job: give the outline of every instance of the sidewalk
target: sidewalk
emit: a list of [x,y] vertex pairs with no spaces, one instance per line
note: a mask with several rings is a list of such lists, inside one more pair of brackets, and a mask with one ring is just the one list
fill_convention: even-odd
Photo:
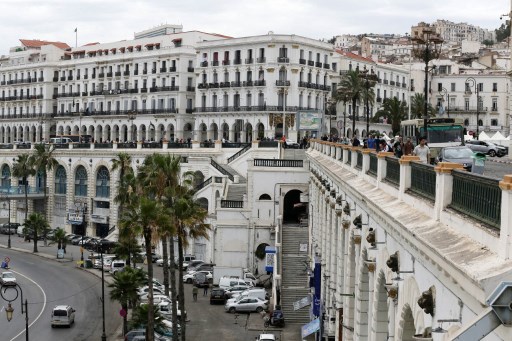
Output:
[[499,163],[512,164],[512,159],[507,155],[500,158],[498,157],[491,158],[489,156],[486,161],[489,161]]
[[269,333],[277,335],[280,335],[279,340],[282,341],[291,341],[302,340],[301,333],[301,329],[302,325],[298,324],[286,324],[284,328],[279,328],[271,326],[267,328],[264,327],[264,322],[263,317],[265,313],[258,314],[254,313],[249,315],[247,323],[247,329],[253,331],[258,331],[262,333]]
[[[57,248],[55,244],[52,244],[48,246],[44,246],[43,240],[38,242],[38,252],[33,254],[33,242],[26,242],[21,238],[20,238],[15,235],[11,235],[11,250],[32,254],[36,256],[62,263],[77,262],[75,265],[77,269],[88,272],[93,275],[101,279],[101,271],[96,269],[88,269],[79,267],[80,255],[81,257],[80,247],[72,245],[68,245],[66,249],[67,251],[63,259],[57,259]],[[124,340],[122,334],[123,332],[121,323],[120,327],[111,334],[107,336],[116,340]],[[0,235],[0,248],[7,249],[7,245],[8,235]],[[105,283],[110,284],[113,280],[111,276],[104,276]],[[84,258],[87,258],[90,252],[84,250]]]

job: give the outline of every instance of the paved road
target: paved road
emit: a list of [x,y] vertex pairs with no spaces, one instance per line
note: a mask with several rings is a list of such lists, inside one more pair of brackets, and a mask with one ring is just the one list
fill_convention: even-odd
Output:
[[507,174],[512,174],[512,160],[507,157],[497,158],[499,157],[493,157],[495,158],[488,157],[485,166],[483,175],[490,177],[499,179],[503,179],[503,176]]
[[[101,282],[99,278],[83,270],[76,268],[75,263],[70,261],[59,262],[36,255],[5,249],[0,249],[0,255],[1,259],[8,255],[11,259],[11,268],[16,274],[17,279],[23,290],[24,298],[28,298],[29,306],[30,340],[46,341],[63,340],[99,340],[102,332],[101,299]],[[12,303],[15,310],[13,321],[7,322],[2,312],[0,316],[0,329],[2,333],[1,340],[24,340],[25,316],[21,314],[19,301]],[[68,304],[76,308],[76,324],[70,328],[51,328],[50,323],[51,309],[58,304]],[[108,339],[113,339],[112,335],[116,336],[121,320],[118,313],[118,306],[108,298],[108,289],[106,287],[106,328]],[[0,243],[4,245],[7,236],[1,235]],[[53,252],[43,247],[40,253]],[[6,305],[3,301],[0,305]]]

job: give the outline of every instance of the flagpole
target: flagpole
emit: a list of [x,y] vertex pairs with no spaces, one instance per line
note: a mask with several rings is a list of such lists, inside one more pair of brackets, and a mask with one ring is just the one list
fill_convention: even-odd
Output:
[[77,28],[75,28],[75,46],[77,49]]

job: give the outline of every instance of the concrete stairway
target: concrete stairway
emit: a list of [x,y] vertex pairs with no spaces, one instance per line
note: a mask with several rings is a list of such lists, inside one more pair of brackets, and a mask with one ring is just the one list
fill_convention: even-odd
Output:
[[309,322],[309,313],[310,305],[294,312],[293,303],[309,295],[309,279],[307,273],[307,252],[299,252],[299,243],[308,243],[308,229],[304,227],[300,228],[297,224],[289,225],[285,224],[283,228],[282,241],[282,268],[283,270],[281,292],[281,305],[285,317],[286,323],[295,323],[304,324]]
[[221,164],[220,166],[230,173],[230,174],[234,175],[238,175],[239,177],[239,183],[247,183],[247,182],[246,178],[241,175],[234,169],[230,166],[226,164]]
[[245,184],[229,184],[226,196],[226,200],[238,201],[242,201],[243,199],[243,195],[247,193],[247,185]]

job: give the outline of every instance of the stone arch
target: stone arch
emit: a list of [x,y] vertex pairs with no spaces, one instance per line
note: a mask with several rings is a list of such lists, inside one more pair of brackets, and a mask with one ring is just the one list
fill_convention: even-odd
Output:
[[66,124],[65,131],[65,135],[71,135],[71,126],[67,125]]
[[363,129],[361,132],[361,136],[362,138],[366,138],[367,137],[367,133],[366,129]]
[[201,197],[202,198],[198,198],[197,201],[198,205],[207,211],[208,211],[209,207],[209,203],[207,198]]
[[[345,280],[345,287],[347,291],[352,293],[355,289],[355,285],[356,257],[357,257],[355,244],[353,230],[350,230],[350,237],[348,249],[348,265],[346,271],[347,277]],[[354,328],[354,320],[355,304],[355,300],[351,298],[343,297],[344,305],[344,313],[343,320],[347,322],[348,327]]]
[[257,139],[263,139],[265,136],[265,128],[263,123],[259,122],[260,123],[256,124]]
[[57,130],[57,134],[60,135],[64,135],[64,128],[63,126],[59,126]]
[[97,125],[95,132],[94,139],[95,137],[95,142],[100,143],[100,142],[104,142],[103,135],[103,127],[101,125]]
[[377,341],[386,341],[388,335],[393,335],[393,331],[389,331],[389,312],[387,292],[385,286],[387,282],[385,272],[381,271],[375,274],[377,274],[376,284],[374,292],[374,306],[369,308],[373,310],[371,325],[371,331],[372,335],[371,339]]
[[200,171],[198,170],[193,173],[193,188],[195,188],[199,185],[204,182],[205,178],[204,174]]
[[211,123],[210,126],[210,130],[214,141],[215,140],[219,140],[219,129],[217,124],[215,123]]
[[259,200],[272,200],[270,195],[265,193],[261,195],[260,196],[258,199]]
[[338,129],[335,127],[331,127],[330,131],[331,135],[337,135],[339,137],[340,135]]
[[198,128],[198,139],[201,143],[202,142],[208,139],[207,132],[207,127],[205,123],[204,122],[200,124]]
[[347,128],[346,131],[346,136],[347,138],[351,138],[352,136],[352,132],[351,128]]
[[222,129],[221,135],[223,139],[228,140],[229,140],[229,126],[225,121],[221,126],[221,131]]
[[157,125],[155,133],[156,133],[155,140],[155,141],[159,141],[158,142],[163,140],[166,139],[165,133],[166,133],[165,127],[164,124],[161,123]]
[[185,123],[183,127],[183,139],[186,140],[190,138],[191,140],[193,137],[193,127],[191,123]]
[[169,140],[170,141],[174,141],[175,137],[175,128],[173,124],[168,124],[167,126],[167,130],[166,135]]
[[[111,135],[112,141],[120,142],[119,141],[120,135],[120,129],[119,125],[116,124],[112,126]],[[125,125],[122,126],[125,127]]]
[[401,311],[400,320],[398,324],[397,336],[396,340],[412,340],[412,338],[408,338],[412,328],[413,332],[413,335],[419,332],[423,331],[425,325],[424,320],[424,311],[418,306],[417,301],[421,294],[415,278],[413,276],[406,278],[399,294],[399,300],[398,311]]
[[113,141],[112,136],[112,130],[110,125],[108,123],[106,126],[105,124],[103,135],[104,137],[103,142],[110,141],[108,142],[112,142]]
[[302,191],[295,189],[289,191],[284,195],[283,204],[283,222],[298,222],[299,213],[294,207],[295,204],[300,203],[300,195]]
[[358,129],[357,128],[354,132],[354,137],[360,137],[360,133]]
[[241,141],[244,142],[248,143],[252,142],[253,138],[253,129],[252,124],[251,124],[247,122],[245,125],[244,129],[245,137],[245,141]]

